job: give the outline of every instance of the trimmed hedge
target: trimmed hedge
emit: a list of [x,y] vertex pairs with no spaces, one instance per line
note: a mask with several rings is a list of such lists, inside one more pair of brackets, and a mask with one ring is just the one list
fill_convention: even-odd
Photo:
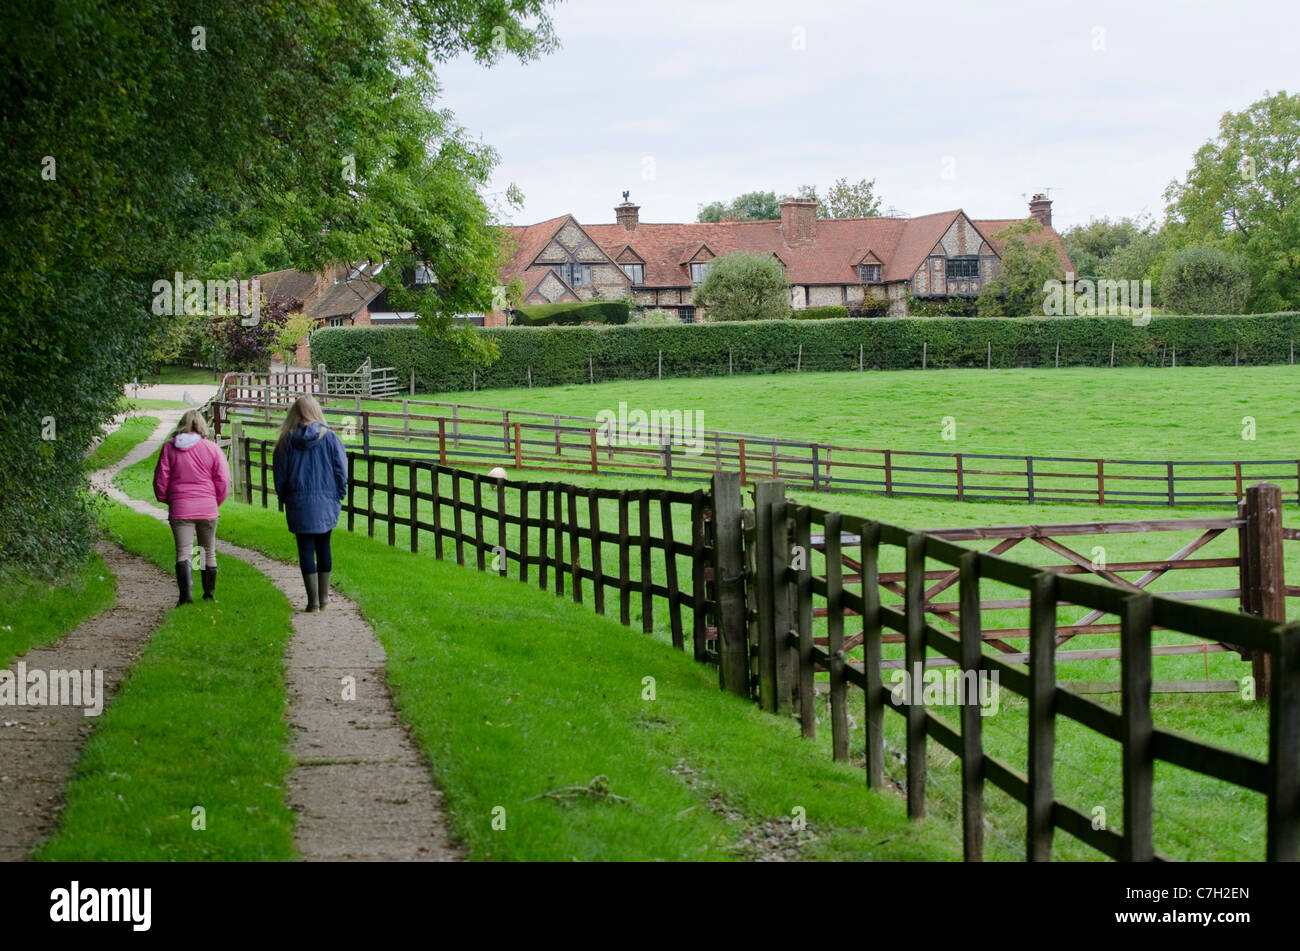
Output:
[[595,380],[655,378],[661,351],[664,376],[680,377],[793,371],[797,363],[806,371],[858,370],[860,349],[864,369],[920,369],[923,358],[929,368],[984,367],[991,347],[993,367],[1054,366],[1059,343],[1061,366],[1109,366],[1112,343],[1116,366],[1213,365],[1288,363],[1293,340],[1300,338],[1300,312],[1244,316],[1156,316],[1145,326],[1134,326],[1129,319],[1108,317],[996,318],[891,318],[814,321],[788,320],[662,326],[494,328],[479,331],[498,341],[502,355],[490,368],[476,367],[456,354],[453,346],[416,327],[321,328],[310,336],[313,364],[324,363],[330,372],[352,372],[369,356],[374,366],[395,366],[400,380],[415,370],[418,390],[432,392],[527,385],[529,370],[534,385],[571,384]]
[[630,315],[630,308],[627,301],[613,301],[564,302],[551,304],[527,305],[517,308],[514,312],[517,324],[535,326],[580,324],[586,322],[593,322],[617,325],[626,324]]
[[849,317],[849,309],[843,306],[834,305],[830,306],[809,307],[801,309],[793,309],[790,316],[795,319],[813,320],[834,319],[845,319]]

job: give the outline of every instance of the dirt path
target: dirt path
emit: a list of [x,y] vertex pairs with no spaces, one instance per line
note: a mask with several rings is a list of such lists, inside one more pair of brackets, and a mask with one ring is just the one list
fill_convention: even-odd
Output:
[[[0,861],[22,861],[54,831],[64,803],[64,791],[84,744],[95,728],[98,718],[85,716],[83,706],[31,706],[0,706]],[[160,624],[175,598],[174,582],[152,564],[109,543],[100,542],[95,548],[117,577],[118,598],[112,607],[89,619],[51,646],[34,649],[15,659],[8,669],[16,672],[23,663],[28,671],[103,671],[104,703],[115,694],[123,675],[137,657],[140,649]]]
[[[311,615],[301,611],[306,597],[298,567],[221,541],[218,527],[218,550],[245,561],[267,576],[297,609],[285,662],[293,756],[297,764],[288,778],[288,801],[299,817],[294,839],[305,860],[429,861],[462,859],[448,834],[442,795],[432,783],[428,765],[396,714],[384,673],[385,651],[353,602],[332,591],[329,610]],[[111,481],[114,472],[152,454],[181,415],[179,411],[162,411],[160,428],[111,469],[95,475],[94,484],[137,511],[165,520],[165,509],[126,497]],[[345,699],[346,678],[351,678],[356,699]],[[221,598],[221,577],[218,573],[217,598]]]

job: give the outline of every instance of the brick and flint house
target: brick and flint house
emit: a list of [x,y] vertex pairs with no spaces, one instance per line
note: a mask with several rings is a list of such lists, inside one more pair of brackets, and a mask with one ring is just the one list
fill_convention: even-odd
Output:
[[[774,255],[785,268],[793,307],[844,306],[852,313],[873,312],[906,315],[907,292],[918,298],[974,297],[998,271],[1001,249],[995,234],[1026,219],[973,219],[960,209],[911,218],[818,219],[815,199],[787,198],[780,204],[780,220],[674,224],[640,222],[639,206],[626,200],[615,207],[615,224],[584,225],[568,214],[528,226],[508,228],[514,242],[513,256],[501,273],[503,282],[522,278],[524,305],[628,297],[642,307],[675,311],[686,323],[696,320],[695,293],[711,260],[737,251]],[[1062,277],[1073,268],[1059,236],[1051,224],[1051,201],[1039,193],[1029,202],[1030,217],[1044,225],[1036,240],[1052,241],[1060,260]],[[506,324],[505,313],[488,314],[487,325]]]

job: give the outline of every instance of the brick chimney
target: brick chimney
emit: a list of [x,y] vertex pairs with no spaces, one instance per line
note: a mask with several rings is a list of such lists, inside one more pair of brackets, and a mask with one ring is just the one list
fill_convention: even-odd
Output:
[[1029,203],[1030,217],[1046,227],[1052,227],[1051,200],[1041,193],[1033,195]]
[[616,223],[623,225],[627,231],[635,231],[639,220],[639,206],[627,200],[629,193],[625,191],[623,195],[625,201],[615,206]]
[[815,238],[817,199],[788,197],[780,203],[781,217],[781,230],[787,245],[794,246],[810,242]]

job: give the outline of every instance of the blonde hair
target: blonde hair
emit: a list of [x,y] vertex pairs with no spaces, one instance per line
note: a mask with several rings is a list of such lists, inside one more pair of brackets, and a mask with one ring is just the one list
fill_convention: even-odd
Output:
[[172,434],[172,436],[188,432],[196,433],[205,439],[208,435],[207,424],[200,412],[194,408],[183,414]]
[[319,403],[310,395],[303,395],[298,398],[290,408],[280,429],[277,444],[277,448],[283,445],[288,438],[294,431],[310,422],[326,423]]

